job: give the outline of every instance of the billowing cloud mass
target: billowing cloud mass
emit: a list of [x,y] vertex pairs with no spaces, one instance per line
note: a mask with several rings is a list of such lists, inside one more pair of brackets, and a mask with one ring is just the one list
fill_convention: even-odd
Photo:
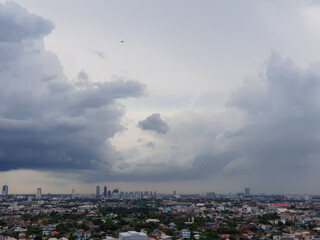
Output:
[[264,177],[272,176],[273,181],[294,180],[298,175],[303,183],[319,169],[319,160],[320,153],[319,148],[320,140],[319,136],[320,130],[319,126],[320,116],[320,99],[319,95],[320,85],[320,75],[315,72],[312,68],[302,69],[296,67],[290,59],[284,60],[277,54],[273,53],[267,63],[263,74],[259,79],[249,80],[244,83],[243,87],[234,93],[230,101],[230,107],[236,108],[244,113],[246,120],[241,129],[230,134],[227,138],[230,143],[230,148],[237,152],[237,158],[232,160],[223,170],[238,174],[242,172],[248,173],[257,179],[259,175]]
[[168,124],[163,120],[161,118],[159,113],[154,113],[146,118],[145,120],[139,121],[138,125],[141,129],[146,130],[151,130],[156,132],[160,134],[164,134],[168,132],[169,128]]
[[[273,186],[274,191],[278,185],[282,187],[287,182],[293,182],[298,176],[300,180],[294,187],[312,182],[312,178],[320,168],[319,158],[320,154],[320,130],[319,126],[320,118],[320,76],[312,68],[300,69],[289,59],[284,60],[277,53],[272,53],[261,71],[257,76],[244,81],[243,86],[231,94],[229,101],[223,110],[191,111],[183,111],[167,119],[171,130],[166,134],[158,137],[152,136],[156,148],[144,150],[142,143],[136,147],[139,160],[131,158],[129,153],[135,152],[131,149],[127,154],[127,167],[141,173],[152,173],[152,179],[180,180],[213,178],[221,183],[224,179],[231,179],[238,184],[247,184],[263,186]],[[142,179],[141,174],[135,177]]]
[[[117,157],[117,155],[107,140],[112,137],[118,131],[122,129],[119,118],[124,114],[124,109],[116,100],[121,98],[138,97],[144,93],[144,86],[136,81],[119,80],[107,82],[93,82],[80,86],[72,83],[64,76],[60,62],[54,54],[45,50],[44,46],[43,37],[49,34],[53,29],[52,22],[30,13],[15,3],[8,2],[0,5],[0,147],[0,170],[25,169],[41,169],[45,170],[70,169],[95,169],[102,165],[106,174]],[[80,80],[86,81],[89,77],[82,71],[79,75]]]

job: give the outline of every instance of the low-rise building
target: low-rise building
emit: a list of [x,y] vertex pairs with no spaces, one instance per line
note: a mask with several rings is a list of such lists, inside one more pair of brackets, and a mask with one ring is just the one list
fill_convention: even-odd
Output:
[[181,234],[182,238],[186,239],[190,239],[190,231],[187,229],[183,229],[182,231],[181,229]]
[[129,232],[124,232],[119,234],[119,240],[148,240],[148,238],[147,234],[141,232],[131,231],[127,231]]

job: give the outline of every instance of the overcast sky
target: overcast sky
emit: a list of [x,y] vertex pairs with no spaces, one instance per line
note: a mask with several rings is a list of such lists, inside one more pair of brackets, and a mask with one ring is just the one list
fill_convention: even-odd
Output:
[[320,5],[315,1],[298,0],[276,1],[236,1],[142,0],[138,2],[130,0],[54,0],[16,0],[15,2],[0,0],[0,182],[9,184],[10,193],[35,192],[36,187],[42,187],[45,193],[71,192],[72,188],[84,193],[94,192],[97,184],[126,191],[133,189],[163,192],[200,193],[211,191],[219,193],[240,192],[249,186],[252,193],[306,193],[319,194],[320,147]]

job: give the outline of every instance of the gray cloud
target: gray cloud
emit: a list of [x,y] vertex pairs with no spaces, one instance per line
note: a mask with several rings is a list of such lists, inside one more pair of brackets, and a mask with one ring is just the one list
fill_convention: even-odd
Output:
[[[230,101],[230,106],[237,108],[244,112],[246,117],[246,123],[240,130],[235,132],[228,137],[232,143],[233,148],[238,150],[238,155],[242,157],[242,163],[250,166],[247,171],[253,170],[257,173],[264,175],[271,174],[274,180],[285,177],[294,180],[298,174],[304,173],[301,180],[306,179],[311,171],[315,169],[319,169],[319,164],[315,162],[320,153],[319,148],[320,140],[318,137],[320,130],[318,123],[320,119],[320,99],[318,93],[320,89],[320,76],[311,69],[300,69],[294,65],[291,60],[282,60],[278,54],[273,53],[266,66],[264,75],[259,79],[247,82],[237,91],[233,95]],[[237,172],[237,166],[235,163],[234,168],[230,165],[231,172]]]
[[[285,189],[294,192],[314,191],[314,181],[316,174],[320,169],[320,152],[319,148],[320,142],[320,99],[319,95],[320,87],[320,76],[317,71],[311,68],[302,69],[298,67],[289,59],[282,59],[277,53],[272,53],[264,66],[264,70],[256,77],[244,81],[243,86],[232,94],[224,112],[213,116],[196,113],[197,117],[178,116],[182,120],[174,119],[182,127],[178,130],[176,125],[170,124],[171,130],[181,136],[171,136],[177,146],[181,147],[186,151],[186,155],[180,154],[179,158],[194,155],[193,159],[185,162],[190,163],[180,167],[174,176],[177,180],[189,173],[189,179],[198,179],[217,176],[221,179],[232,179],[244,185],[248,183],[253,186],[271,191],[281,191]],[[195,147],[187,143],[189,140]],[[179,153],[178,147],[174,152]],[[203,119],[207,119],[207,124]],[[192,148],[192,152],[187,151]]]
[[146,118],[145,120],[139,121],[138,125],[141,129],[146,130],[151,130],[156,132],[160,134],[165,134],[168,132],[169,128],[168,124],[163,120],[161,118],[159,113],[154,113]]
[[[153,148],[155,148],[155,143],[151,141],[149,141],[146,145],[146,147]],[[0,154],[0,156],[1,156],[1,155]]]
[[79,80],[86,80],[84,81],[88,80],[88,76],[86,72],[82,71],[80,72],[79,73],[77,77]]
[[[224,179],[230,181],[236,181],[238,185],[248,185],[268,191],[280,191],[302,192],[313,191],[314,186],[314,177],[320,169],[320,147],[320,95],[320,75],[312,67],[304,69],[299,68],[289,59],[282,59],[277,53],[273,53],[263,66],[263,70],[255,77],[245,80],[242,86],[231,94],[229,102],[223,111],[184,111],[169,118],[170,131],[165,135],[155,135],[154,143],[158,147],[149,152],[144,150],[140,152],[131,150],[125,156],[135,153],[139,159],[136,163],[126,162],[125,166],[120,172],[130,169],[130,175],[121,175],[125,179],[143,180],[151,178],[156,181],[206,179],[212,178],[221,183]],[[149,126],[144,128],[153,128],[153,124]]]
[[[107,140],[112,137],[116,132],[121,130],[120,118],[124,112],[124,107],[115,101],[122,98],[138,97],[144,94],[144,86],[136,81],[117,80],[108,82],[88,83],[80,90],[64,76],[60,62],[54,54],[45,50],[42,38],[51,32],[54,25],[49,21],[29,13],[18,5],[10,2],[0,5],[0,26],[1,30],[0,37],[0,150],[0,170],[5,171],[15,169],[35,169],[50,170],[65,169],[92,170],[103,166],[107,174],[114,162],[118,158],[118,154]],[[86,80],[86,73],[79,75],[82,80]]]
[[101,59],[103,60],[106,59],[107,55],[105,52],[101,51],[92,51],[92,53],[93,53]]
[[0,6],[0,30],[1,28],[0,41],[1,43],[5,43],[18,42],[24,40],[41,38],[48,34],[53,30],[54,26],[52,22],[41,17],[29,13],[24,9],[19,6],[15,3],[11,2],[8,2]]

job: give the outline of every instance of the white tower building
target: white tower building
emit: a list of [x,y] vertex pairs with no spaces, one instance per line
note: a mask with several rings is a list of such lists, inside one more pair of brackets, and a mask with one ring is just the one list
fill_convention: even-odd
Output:
[[41,199],[42,189],[41,188],[37,188],[36,198],[39,199]]

